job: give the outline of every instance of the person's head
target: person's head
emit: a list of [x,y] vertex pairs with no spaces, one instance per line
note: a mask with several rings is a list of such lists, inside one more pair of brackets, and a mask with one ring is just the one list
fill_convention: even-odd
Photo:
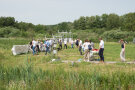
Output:
[[99,38],[99,41],[103,40],[101,39],[103,38]]
[[32,38],[32,42],[34,39],[35,38]]
[[80,39],[77,40],[80,41]]
[[91,43],[91,40],[88,41]]
[[85,42],[89,42],[87,38],[85,41]]
[[124,40],[122,39],[119,41],[122,43],[124,43]]

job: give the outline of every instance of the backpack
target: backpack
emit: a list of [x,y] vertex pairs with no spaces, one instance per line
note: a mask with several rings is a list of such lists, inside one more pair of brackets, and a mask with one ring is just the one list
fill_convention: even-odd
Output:
[[76,42],[76,45],[78,45],[78,39]]
[[92,50],[91,45],[88,45],[88,50]]

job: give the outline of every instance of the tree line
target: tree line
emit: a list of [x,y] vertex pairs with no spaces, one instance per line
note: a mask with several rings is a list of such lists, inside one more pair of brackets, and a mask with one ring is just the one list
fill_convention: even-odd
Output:
[[131,31],[135,31],[135,13],[130,13],[120,16],[116,14],[102,14],[101,16],[95,15],[97,16],[93,16],[87,17],[89,16],[85,17],[83,16],[79,18],[80,19],[74,21],[73,23],[74,27],[74,29],[79,30],[79,29],[82,30],[97,28],[105,28],[109,30],[116,28],[120,28],[122,30]]
[[43,36],[44,36],[45,33],[49,38],[50,35],[50,38],[52,34],[56,34],[58,29],[60,31],[64,31],[75,30],[73,31],[85,30],[85,31],[87,30],[95,32],[99,34],[103,34],[99,32],[101,32],[110,31],[114,29],[117,29],[120,33],[120,31],[133,32],[135,31],[135,13],[128,13],[121,16],[120,16],[116,14],[112,13],[113,14],[102,14],[100,17],[99,15],[93,16],[85,16],[87,17],[82,16],[78,19],[73,21],[74,22],[62,22],[55,25],[40,25],[42,24],[35,25],[31,23],[22,22],[18,22],[14,17],[0,17],[0,37],[8,37],[13,36],[28,37],[26,36],[34,37],[36,32],[36,35]]

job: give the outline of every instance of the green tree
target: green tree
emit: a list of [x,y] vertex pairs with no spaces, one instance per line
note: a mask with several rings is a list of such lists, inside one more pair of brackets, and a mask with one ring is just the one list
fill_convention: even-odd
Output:
[[107,22],[108,14],[102,14],[101,19],[102,19],[101,22],[101,26],[102,28],[106,28],[107,26]]
[[131,31],[135,31],[135,13],[129,13],[123,16],[123,22],[122,26],[123,28],[128,30]]
[[73,28],[77,30],[79,29],[79,24],[78,20],[75,20],[73,23]]
[[70,29],[69,24],[68,26],[69,22],[61,22],[63,23],[59,23],[58,26],[58,30],[63,31],[69,31]]
[[15,24],[15,18],[13,17],[0,17],[0,27],[11,26],[13,27]]
[[46,31],[46,26],[44,25],[39,24],[37,25],[36,25],[34,29],[35,31],[36,32],[41,33],[45,33]]
[[86,29],[86,20],[84,16],[81,16],[79,20],[78,19],[79,25],[79,29],[84,30]]
[[120,19],[118,15],[116,14],[109,14],[109,17],[108,15],[106,26],[107,24],[107,28],[111,29],[115,28],[119,28],[120,26]]

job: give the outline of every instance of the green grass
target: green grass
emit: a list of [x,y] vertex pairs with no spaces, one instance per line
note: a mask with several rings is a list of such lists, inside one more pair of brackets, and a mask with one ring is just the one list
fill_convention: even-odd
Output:
[[[119,56],[121,48],[119,43],[111,42],[106,42],[105,45],[105,52],[104,50],[105,61],[117,61],[121,63],[111,64],[103,64],[101,63],[97,64],[93,64],[88,62],[74,63],[63,63],[59,61],[60,62],[50,62],[53,57],[51,53],[45,57],[44,52],[39,53],[39,55],[37,55],[33,56],[32,53],[25,54],[14,56],[12,54],[11,49],[13,45],[26,44],[31,40],[21,39],[0,39],[0,90],[38,90],[36,89],[43,90],[90,90],[90,89],[94,90],[105,89],[109,90],[120,89],[133,90],[135,87],[135,65],[133,64],[127,64],[120,62],[120,56]],[[60,60],[65,60],[76,61],[81,58],[83,58],[83,56],[79,55],[79,52],[77,48],[73,49],[69,48],[58,52],[58,55],[54,58],[60,58]],[[134,61],[135,57],[135,45],[133,44],[126,44],[126,60],[129,61]],[[99,43],[96,43],[94,47],[98,48]]]

